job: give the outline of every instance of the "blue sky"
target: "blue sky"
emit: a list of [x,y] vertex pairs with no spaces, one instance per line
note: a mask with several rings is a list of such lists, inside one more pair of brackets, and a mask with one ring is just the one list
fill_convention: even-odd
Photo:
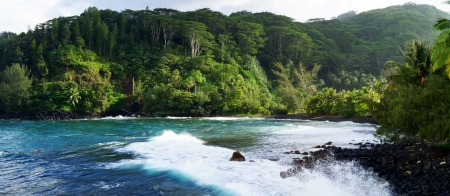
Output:
[[324,18],[329,19],[351,10],[355,10],[359,13],[364,11],[412,2],[419,4],[427,4],[432,5],[446,12],[450,12],[450,5],[443,4],[443,0],[356,0],[0,0],[0,32],[5,31],[10,31],[19,33],[27,30],[29,26],[33,30],[35,25],[60,16],[69,16],[78,15],[90,6],[94,6],[100,9],[110,9],[120,11],[126,9],[139,10],[144,9],[148,5],[149,9],[158,8],[171,8],[183,11],[191,11],[202,8],[209,8],[212,10],[221,12],[227,15],[233,12],[245,10],[253,12],[259,12],[266,11],[294,18],[296,21],[303,22],[311,18]]

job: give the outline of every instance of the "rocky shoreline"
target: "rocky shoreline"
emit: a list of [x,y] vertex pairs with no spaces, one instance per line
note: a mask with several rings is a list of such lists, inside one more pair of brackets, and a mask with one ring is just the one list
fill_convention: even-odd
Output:
[[405,139],[393,144],[382,144],[360,143],[359,148],[355,149],[337,147],[329,145],[320,145],[321,149],[317,151],[309,153],[310,156],[306,156],[301,159],[294,159],[293,164],[293,168],[286,171],[281,171],[280,176],[284,178],[295,176],[304,169],[313,169],[318,164],[323,164],[332,161],[356,161],[364,168],[375,173],[390,184],[394,195],[422,195],[445,196],[450,195],[450,150],[447,148],[439,148],[432,144],[416,139]]
[[99,119],[105,117],[115,117],[119,116],[128,117],[162,117],[157,115],[153,114],[144,113],[134,114],[125,110],[118,109],[99,114],[80,111],[67,111],[61,110],[49,111],[41,110],[24,112],[13,114],[9,113],[5,113],[0,111],[0,119],[13,120],[69,120],[92,119]]
[[87,119],[97,119],[102,117],[101,115],[93,113],[90,113],[78,111],[66,111],[60,110],[50,111],[38,110],[40,111],[29,112],[25,112],[14,114],[0,114],[0,119],[17,120],[66,120]]

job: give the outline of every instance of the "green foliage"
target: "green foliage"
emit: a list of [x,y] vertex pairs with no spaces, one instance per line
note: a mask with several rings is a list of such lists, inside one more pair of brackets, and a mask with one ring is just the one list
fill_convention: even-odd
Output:
[[[22,101],[31,104],[30,109],[63,110],[78,110],[100,113],[112,108],[125,108],[135,102],[141,106],[141,112],[160,113],[173,113],[189,115],[234,114],[261,114],[317,111],[337,115],[366,115],[370,107],[362,102],[373,92],[380,92],[383,85],[377,78],[386,59],[397,61],[403,57],[397,46],[417,36],[422,36],[424,40],[431,39],[433,32],[428,24],[440,17],[449,16],[429,6],[408,4],[358,14],[351,12],[341,15],[338,20],[320,20],[308,23],[296,22],[291,18],[266,12],[254,13],[243,11],[234,13],[229,16],[206,8],[193,11],[182,12],[166,8],[114,11],[89,7],[77,17],[59,17],[40,24],[28,32],[17,35],[5,32],[0,33],[0,69],[4,70],[8,66],[15,63],[27,65],[35,81],[28,101]],[[314,98],[316,90],[321,85],[331,86],[341,92],[334,91],[336,102],[322,103]],[[413,68],[424,74],[420,82],[427,80],[428,71],[420,68],[429,64],[410,64]],[[126,78],[135,78],[134,95],[124,83]],[[309,108],[308,100],[319,102],[316,108]],[[412,62],[421,61],[423,56],[417,56]],[[20,104],[19,111],[27,104]],[[9,105],[2,101],[3,108]]]
[[418,136],[430,140],[442,140],[450,137],[450,124],[449,117],[450,105],[447,103],[450,98],[450,79],[438,73],[433,74],[429,71],[432,65],[430,61],[430,52],[431,48],[425,44],[418,41],[414,41],[407,45],[404,53],[405,57],[405,65],[389,62],[387,64],[391,65],[389,73],[391,80],[389,86],[384,92],[380,102],[375,104],[373,114],[374,117],[380,125],[376,134],[391,140],[396,140],[403,137],[414,137]]
[[447,143],[443,143],[436,145],[437,148],[442,149],[448,151],[450,151],[450,142],[445,142]]
[[[333,74],[338,75],[342,70],[350,73],[356,70],[361,73],[368,74],[378,77],[386,61],[392,61],[399,62],[403,60],[403,55],[398,47],[411,40],[419,37],[424,41],[429,42],[433,40],[436,34],[433,30],[430,24],[442,17],[449,17],[449,15],[431,6],[426,5],[404,4],[406,5],[393,6],[382,9],[373,10],[365,12],[343,19],[309,23],[304,24],[302,28],[312,39],[317,49],[313,51],[315,62],[322,64],[322,69],[318,77],[324,78],[328,86],[333,86],[333,80],[326,75]],[[361,88],[363,85],[358,82],[354,85],[338,85],[345,89]],[[338,88],[336,83],[334,83],[335,88]]]
[[353,10],[352,10],[348,12],[340,15],[336,17],[337,19],[341,20],[349,18],[357,15],[357,12]]
[[32,79],[29,78],[29,72],[26,67],[18,64],[14,64],[8,67],[0,73],[0,108],[8,112],[14,113],[26,109],[30,102],[30,95],[29,90],[32,85]]
[[332,88],[324,88],[313,96],[308,100],[307,111],[309,113],[321,114],[328,115],[333,115],[349,117],[356,116],[370,116],[372,109],[374,103],[378,102],[380,98],[380,94],[374,90],[367,87],[363,87],[362,89],[357,89],[349,91],[344,90],[339,92]]
[[450,97],[450,80],[443,76],[439,75],[432,75],[427,78],[427,83],[425,87],[415,84],[407,83],[397,79],[390,86],[384,93],[380,103],[376,105],[376,109],[374,113],[374,117],[381,126],[377,131],[377,134],[381,135],[393,140],[403,137],[412,137],[419,136],[431,140],[441,140],[450,137],[450,125],[449,120],[450,105],[447,104]]
[[[432,70],[436,71],[443,68],[445,69],[444,71],[449,78],[450,78],[450,19],[440,18],[433,27],[437,30],[438,30],[442,31],[435,41],[435,45],[433,46],[433,50],[431,55],[431,59],[433,63]],[[450,2],[446,1],[447,4],[450,4]]]
[[78,92],[78,85],[74,82],[67,82],[59,81],[57,82],[48,82],[42,83],[33,87],[33,108],[39,108],[53,110],[57,109],[70,110],[74,108],[78,103],[80,99],[80,96]]
[[299,64],[298,67],[294,66],[292,62],[285,66],[278,62],[279,63],[275,63],[275,68],[273,72],[278,78],[276,81],[277,85],[275,93],[277,96],[281,98],[281,103],[285,105],[288,112],[301,113],[305,111],[306,107],[306,103],[307,99],[315,93],[317,88],[321,84],[317,80],[317,74],[320,69],[320,65],[315,65],[311,70],[307,70],[302,64]]

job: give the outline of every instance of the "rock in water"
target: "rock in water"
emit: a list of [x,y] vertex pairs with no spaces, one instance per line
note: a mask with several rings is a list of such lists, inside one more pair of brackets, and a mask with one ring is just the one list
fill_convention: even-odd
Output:
[[245,161],[245,157],[238,151],[234,152],[233,153],[233,154],[231,158],[230,157],[229,161]]

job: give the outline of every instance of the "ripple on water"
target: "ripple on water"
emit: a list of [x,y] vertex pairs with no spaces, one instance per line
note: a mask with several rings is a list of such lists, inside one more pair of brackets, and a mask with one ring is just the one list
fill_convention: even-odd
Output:
[[[0,135],[5,136],[0,138],[0,194],[27,195],[127,195],[131,194],[142,195],[294,195],[317,195],[326,190],[328,195],[371,195],[370,191],[384,196],[382,183],[374,185],[374,189],[364,184],[377,183],[363,178],[373,178],[366,174],[360,177],[351,170],[352,165],[336,166],[332,170],[316,171],[304,174],[298,178],[281,179],[278,172],[287,170],[290,166],[279,164],[294,158],[289,155],[277,162],[266,160],[270,157],[283,157],[282,152],[293,150],[305,151],[314,146],[330,141],[334,144],[344,144],[353,139],[358,140],[371,138],[372,127],[353,123],[335,123],[304,121],[283,121],[242,118],[222,118],[206,119],[190,118],[188,119],[143,119],[79,121],[31,122],[0,122]],[[240,150],[248,159],[252,159],[256,162],[234,163],[227,161],[234,150]],[[32,153],[35,148],[40,148],[42,153]],[[172,134],[164,134],[164,130],[173,130]],[[369,191],[357,190],[358,185]],[[338,174],[342,170],[352,175]],[[65,146],[70,142],[71,146]]]

